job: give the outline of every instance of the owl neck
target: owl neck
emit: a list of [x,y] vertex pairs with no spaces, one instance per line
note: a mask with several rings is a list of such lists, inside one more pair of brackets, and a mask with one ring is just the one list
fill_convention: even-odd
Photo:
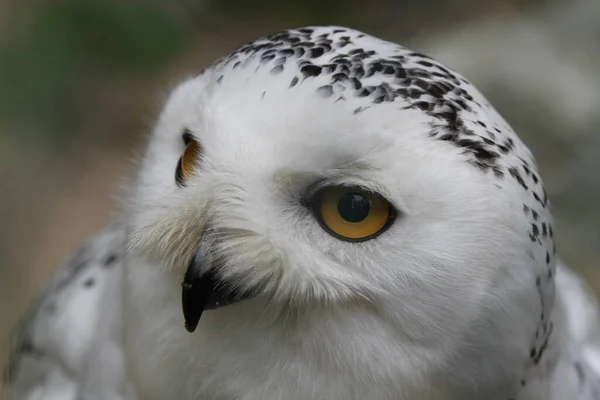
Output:
[[[139,257],[129,257],[125,271],[124,337],[126,357],[134,386],[144,393],[152,393],[148,398],[238,398],[243,399],[270,398],[269,393],[296,391],[298,396],[290,395],[285,398],[292,400],[317,398],[340,399],[357,398],[422,400],[479,399],[504,400],[517,394],[519,400],[553,399],[539,394],[550,393],[548,376],[554,373],[556,366],[550,362],[531,369],[525,384],[513,381],[514,372],[505,366],[495,369],[494,360],[468,354],[466,350],[417,345],[403,340],[394,325],[365,308],[348,306],[334,309],[312,308],[294,312],[270,309],[266,301],[254,299],[213,311],[205,311],[195,333],[186,332],[181,306],[181,275]],[[256,398],[237,390],[241,382],[262,382],[264,391],[254,387]],[[548,344],[553,349],[558,348],[557,342]]]

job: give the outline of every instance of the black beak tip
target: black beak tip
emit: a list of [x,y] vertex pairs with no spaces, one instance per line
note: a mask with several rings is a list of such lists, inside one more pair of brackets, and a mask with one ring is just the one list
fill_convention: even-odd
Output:
[[241,292],[233,287],[225,285],[214,276],[214,273],[206,268],[204,255],[200,249],[191,261],[187,269],[182,284],[182,309],[185,321],[185,328],[188,332],[192,333],[196,330],[202,315],[205,310],[211,310],[233,304],[253,296],[246,292]]
[[208,274],[204,273],[204,258],[201,254],[197,254],[190,263],[184,277],[182,284],[182,308],[184,316],[186,330],[191,333],[195,331],[205,308],[213,288],[212,277]]
[[182,284],[182,306],[185,322],[185,328],[188,332],[193,333],[196,329],[200,319],[203,310],[199,309],[198,305],[194,304],[197,299],[194,292],[194,286],[188,282],[183,281]]
[[193,333],[196,330],[199,320],[194,322],[189,320],[186,320],[185,323],[185,328],[189,333]]

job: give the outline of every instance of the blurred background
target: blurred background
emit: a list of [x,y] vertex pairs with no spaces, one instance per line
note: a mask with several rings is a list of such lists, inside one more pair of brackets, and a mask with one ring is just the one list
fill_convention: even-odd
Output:
[[218,57],[259,36],[287,28],[319,24],[347,25],[404,45],[442,60],[474,82],[513,126],[537,157],[554,209],[560,256],[585,276],[595,290],[600,290],[600,40],[600,0],[343,0],[162,0],[128,1],[0,0],[0,361],[6,358],[9,330],[63,258],[93,232],[107,222],[116,209],[118,189],[132,169],[131,159],[137,154],[169,88],[185,76],[196,74]]

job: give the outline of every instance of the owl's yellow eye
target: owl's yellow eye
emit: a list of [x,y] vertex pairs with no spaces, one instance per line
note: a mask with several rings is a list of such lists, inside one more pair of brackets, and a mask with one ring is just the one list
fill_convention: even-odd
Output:
[[193,172],[198,166],[200,159],[202,150],[200,144],[194,139],[189,136],[184,136],[184,141],[187,143],[183,154],[178,162],[176,170],[176,181],[179,186],[185,186],[185,182],[189,179]]
[[369,239],[384,231],[394,220],[395,210],[387,201],[377,195],[358,188],[340,187],[329,187],[321,191],[314,206],[314,210],[319,218],[322,226],[330,233],[339,238],[350,241],[359,241]]

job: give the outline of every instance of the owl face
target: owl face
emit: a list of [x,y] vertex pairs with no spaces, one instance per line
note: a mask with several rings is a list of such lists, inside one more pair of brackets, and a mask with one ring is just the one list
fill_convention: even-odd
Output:
[[[297,88],[275,87],[264,90],[269,76],[218,81],[210,71],[179,86],[171,96],[155,130],[143,163],[135,195],[130,247],[164,264],[181,277],[197,254],[203,255],[199,275],[206,273],[218,288],[212,302],[231,303],[231,295],[252,303],[255,298],[267,299],[273,309],[332,307],[351,304],[362,307],[375,307],[389,320],[402,326],[399,332],[413,340],[438,340],[440,335],[458,334],[479,310],[484,295],[501,274],[510,272],[511,265],[522,265],[528,244],[517,232],[523,228],[521,207],[511,189],[499,190],[494,174],[485,174],[465,161],[464,152],[442,141],[431,140],[431,119],[418,110],[404,109],[402,102],[385,103],[353,115],[357,103],[351,99],[338,101],[316,96],[311,85]],[[193,296],[191,301],[210,302]]]
[[[534,373],[552,336],[555,260],[548,202],[529,150],[480,93],[462,77],[428,57],[347,28],[315,27],[282,32],[247,44],[174,89],[154,129],[128,202],[129,232],[128,247],[141,269],[130,274],[131,298],[137,297],[138,313],[149,303],[163,310],[162,319],[145,316],[137,324],[169,341],[165,357],[178,342],[183,356],[199,346],[222,344],[214,362],[226,363],[229,343],[248,342],[246,349],[229,354],[237,361],[242,354],[253,359],[266,338],[280,348],[279,356],[294,359],[312,354],[311,362],[322,360],[328,370],[349,370],[358,381],[381,382],[418,393],[434,389],[457,398],[513,396],[526,374]],[[188,331],[194,331],[201,317],[206,321],[195,334],[184,338],[172,311],[180,297]],[[205,373],[201,358],[189,361]],[[270,350],[264,351],[263,360],[271,362]],[[325,352],[333,357],[326,362],[320,358]]]

